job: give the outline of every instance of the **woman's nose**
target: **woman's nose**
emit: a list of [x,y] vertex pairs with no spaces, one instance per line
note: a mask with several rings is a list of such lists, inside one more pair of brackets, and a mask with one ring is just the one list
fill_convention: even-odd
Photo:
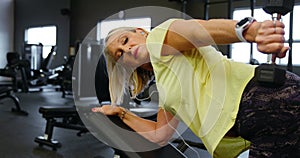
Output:
[[124,52],[130,52],[132,47],[128,46],[124,49]]

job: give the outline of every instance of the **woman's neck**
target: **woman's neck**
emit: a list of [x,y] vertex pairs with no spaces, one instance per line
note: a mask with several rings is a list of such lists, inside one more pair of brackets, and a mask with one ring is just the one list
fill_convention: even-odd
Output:
[[142,69],[149,71],[153,71],[153,68],[151,63],[149,62],[147,63],[146,63],[140,66]]

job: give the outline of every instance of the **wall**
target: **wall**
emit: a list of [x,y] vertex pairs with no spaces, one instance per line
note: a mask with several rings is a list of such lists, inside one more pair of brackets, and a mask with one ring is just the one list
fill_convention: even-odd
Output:
[[[34,26],[53,24],[58,25],[58,47],[56,61],[55,60],[56,65],[63,63],[63,56],[67,55],[69,46],[74,45],[78,42],[82,41],[91,30],[96,26],[97,22],[104,19],[113,14],[117,13],[122,10],[125,10],[136,7],[149,6],[157,6],[171,8],[180,11],[182,10],[182,5],[181,0],[111,0],[107,1],[97,0],[15,0],[16,6],[15,5],[16,10],[15,15],[16,19],[15,30],[14,49],[19,52],[23,51],[24,30],[29,27]],[[187,0],[186,11],[187,14],[195,18],[204,18],[204,7],[203,0]],[[229,17],[228,12],[228,3],[220,3],[222,4],[211,5],[209,8],[209,18],[225,18]],[[234,0],[233,7],[240,6],[247,8],[249,8],[250,4],[249,1],[243,0]],[[71,10],[70,16],[64,16],[59,12],[63,8],[67,8]],[[224,54],[227,54],[227,46],[223,47],[219,47]],[[154,16],[156,14],[159,18],[159,15],[163,15],[163,13],[149,13]],[[2,0],[0,3],[6,3],[14,0]],[[153,23],[158,23],[162,18],[158,19],[154,19]],[[261,5],[261,1],[257,1],[257,5]],[[210,2],[221,1],[219,0],[210,0]],[[0,17],[7,17],[1,14]],[[299,3],[300,0],[294,0]],[[4,11],[6,15],[9,13]],[[3,8],[5,5],[1,5]]]
[[[0,3],[0,22],[1,20],[0,27],[0,68],[2,68],[7,64],[6,57],[6,53],[12,51],[13,51],[13,44],[14,34],[13,30],[14,26],[14,5],[13,0],[1,0]],[[0,77],[0,81],[6,80],[8,78]]]
[[[58,36],[57,43],[58,49],[56,58],[54,62],[54,67],[63,63],[63,56],[67,55],[69,46],[74,45],[78,42],[82,41],[89,32],[96,26],[97,22],[106,18],[122,10],[126,10],[132,8],[146,6],[154,6],[165,7],[181,11],[183,6],[180,0],[125,0],[127,1],[119,0],[111,0],[109,1],[95,0],[22,0],[15,0],[16,19],[15,36],[15,50],[21,53],[23,52],[24,40],[24,32],[28,27],[50,25],[58,25]],[[197,18],[204,18],[204,8],[202,0],[188,0],[186,7],[186,13],[190,16]],[[164,17],[171,16],[163,13],[147,12],[157,17],[153,19],[153,24],[158,24]],[[71,16],[63,16],[59,11],[64,8],[70,9]]]
[[[177,2],[171,2],[167,0],[138,0],[140,1],[132,0],[125,0],[127,1],[119,0],[112,0],[104,2],[97,0],[72,0],[71,7],[72,12],[71,29],[70,41],[74,41],[73,42],[82,40],[89,32],[92,29],[96,26],[97,22],[119,12],[119,11],[133,8],[137,7],[150,6],[157,6],[170,8],[175,9],[181,11],[181,3]],[[160,12],[155,14],[160,14],[163,16]],[[151,13],[154,14],[156,13]]]
[[23,52],[24,40],[24,32],[27,28],[32,27],[42,26],[49,25],[57,25],[57,54],[51,67],[55,67],[64,63],[64,56],[68,55],[70,26],[70,20],[68,15],[63,15],[60,10],[65,8],[70,9],[70,0],[15,0],[15,11],[16,9],[15,16],[15,50],[21,53]]
[[13,51],[13,42],[14,36],[13,38],[14,32],[13,34],[14,22],[14,5],[13,0],[1,0],[0,3],[0,22],[1,20],[0,27],[0,68],[4,67],[6,64],[6,53],[10,51]]
[[[57,54],[53,67],[63,63],[63,56],[67,55],[69,46],[74,45],[78,42],[82,41],[89,32],[96,26],[97,22],[106,18],[111,15],[123,10],[136,7],[147,6],[156,6],[172,8],[180,11],[182,6],[180,2],[165,0],[125,0],[127,1],[119,0],[112,0],[108,1],[96,0],[15,0],[16,20],[15,35],[15,39],[14,41],[15,45],[14,49],[21,53],[23,52],[24,40],[24,32],[28,27],[50,25],[57,25],[58,29],[57,50]],[[59,11],[64,8],[70,9],[71,16],[63,16]],[[201,15],[197,15],[198,18]]]

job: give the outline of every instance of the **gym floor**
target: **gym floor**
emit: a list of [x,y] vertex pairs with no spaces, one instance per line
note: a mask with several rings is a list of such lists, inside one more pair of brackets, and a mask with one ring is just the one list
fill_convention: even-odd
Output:
[[[46,125],[46,121],[38,111],[39,107],[44,106],[49,106],[53,105],[58,106],[74,106],[73,98],[71,97],[62,98],[62,93],[54,90],[45,90],[41,92],[22,93],[22,92],[16,94],[20,101],[21,108],[30,114],[27,116],[22,116],[11,112],[11,110],[14,106],[13,101],[9,99],[0,100],[0,152],[1,158],[83,158],[114,158],[114,150],[98,140],[90,133],[83,134],[81,137],[77,136],[78,131],[60,128],[54,128],[53,138],[59,141],[63,146],[55,151],[46,146],[41,147],[36,143],[34,141],[35,137],[43,135]],[[209,158],[211,157],[206,150],[196,149],[201,158]],[[185,153],[189,158],[197,157],[193,150],[187,149]],[[195,140],[195,137],[190,132],[186,132],[184,137],[190,139]]]
[[62,143],[62,147],[54,151],[50,148],[45,146],[40,148],[37,143],[34,142],[35,137],[43,135],[45,129],[46,121],[38,111],[39,107],[53,105],[70,106],[74,105],[72,97],[61,98],[62,93],[54,91],[47,91],[45,92],[21,93],[16,94],[19,98],[22,109],[28,112],[28,116],[17,115],[11,112],[11,108],[15,106],[10,99],[5,99],[0,101],[0,150],[1,158],[83,158],[91,158],[95,157],[104,158],[110,158],[114,157],[114,150],[102,143],[90,134],[89,133],[85,134],[80,137],[76,135],[78,131],[60,128],[54,128],[54,133],[53,138]]

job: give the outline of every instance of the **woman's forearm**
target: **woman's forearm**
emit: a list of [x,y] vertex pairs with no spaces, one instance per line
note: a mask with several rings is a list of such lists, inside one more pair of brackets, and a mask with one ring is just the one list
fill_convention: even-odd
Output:
[[178,120],[174,118],[171,114],[161,109],[160,108],[157,114],[157,121],[154,121],[142,118],[127,110],[122,107],[107,105],[101,106],[103,107],[93,109],[94,112],[100,112],[106,115],[118,115],[122,121],[132,129],[150,141],[158,144],[163,145],[167,143],[173,134],[175,129],[178,124]]
[[[205,35],[205,31],[207,31],[208,35],[212,37],[214,43],[207,43],[210,44],[230,44],[238,42],[240,42],[236,34],[235,27],[237,23],[238,22],[234,20],[222,19],[213,19],[211,20],[206,20],[208,21],[202,20],[196,20],[203,28],[204,30],[205,28],[204,33],[197,33],[195,34],[196,38],[206,38],[202,36]],[[257,29],[259,25],[259,22],[254,22],[250,25],[249,29],[245,30],[244,34],[243,34],[245,38],[248,42],[253,42],[255,41],[255,37],[257,33]]]
[[142,118],[128,111],[123,108],[119,108],[121,109],[119,116],[123,121],[126,124],[130,127],[135,131],[144,137],[152,142],[162,145],[165,145],[169,140],[173,134],[178,122],[175,118],[175,121],[172,116],[168,113],[162,112],[160,109],[157,115],[157,121],[154,121]]
[[[183,46],[188,46],[189,42],[191,47],[197,47],[216,44],[218,45],[225,44],[229,44],[237,42],[240,42],[235,32],[235,26],[237,21],[225,19],[220,19],[204,20],[194,19],[192,20],[177,20],[173,22],[170,26],[169,31],[166,38],[166,41],[173,46],[183,44],[187,44]],[[254,22],[249,28],[249,29],[245,31],[245,37],[247,41],[251,42],[255,41],[255,37],[257,33],[257,28],[260,24],[258,22]]]

